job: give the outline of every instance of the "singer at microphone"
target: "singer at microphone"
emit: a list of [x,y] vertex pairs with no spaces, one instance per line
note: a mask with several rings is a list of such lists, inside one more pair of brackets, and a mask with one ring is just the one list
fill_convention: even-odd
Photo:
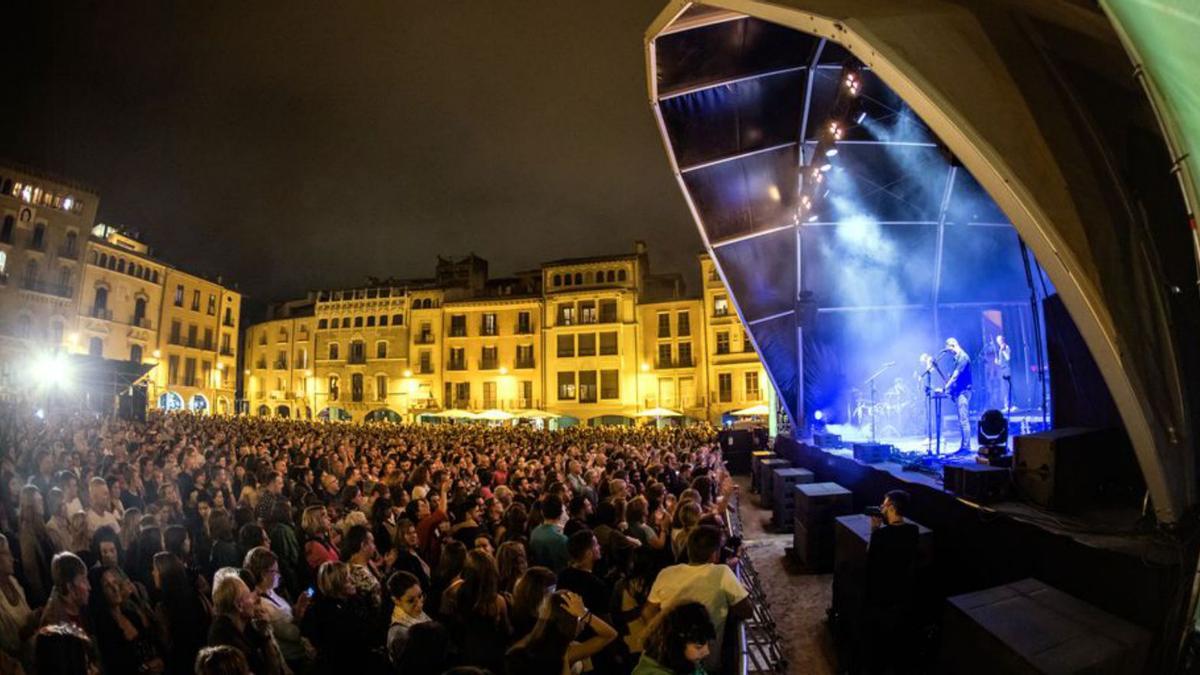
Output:
[[954,370],[947,379],[944,388],[949,398],[956,403],[961,433],[961,443],[959,452],[970,452],[970,430],[969,407],[972,383],[971,362],[970,356],[962,348],[956,339],[952,337],[946,340],[944,352],[951,352],[954,356]]

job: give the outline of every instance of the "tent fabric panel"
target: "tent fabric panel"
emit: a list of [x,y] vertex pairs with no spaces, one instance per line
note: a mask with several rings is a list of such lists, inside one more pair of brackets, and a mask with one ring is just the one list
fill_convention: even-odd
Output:
[[715,251],[716,259],[724,273],[744,321],[750,322],[794,309],[796,295],[795,272],[796,238],[794,228],[785,229],[744,240],[720,248]]
[[796,199],[795,183],[797,175],[795,145],[775,149],[708,166],[686,173],[683,177],[710,242],[744,235],[794,222]]
[[682,168],[718,159],[795,141],[797,122],[801,118],[806,70],[795,70],[703,90],[662,101],[661,108],[672,146],[678,149],[677,160]]
[[657,44],[658,60],[657,82],[660,97],[696,87],[761,73],[806,65],[818,40],[810,36],[770,23],[751,18],[744,18],[662,36]]
[[937,225],[889,225],[863,219],[828,225],[804,226],[802,230],[802,268],[805,288],[812,292],[819,307],[894,307],[910,305],[931,306],[933,295],[933,277],[930,272],[936,259]]
[[1030,292],[1026,278],[1019,237],[1011,227],[947,225],[944,230],[944,248],[940,278],[939,303],[990,302],[1029,302]]
[[791,314],[788,314],[759,322],[749,327],[759,353],[767,369],[768,375],[787,412],[791,415],[793,424],[799,421],[796,404],[800,390],[800,381],[798,335],[795,316]]

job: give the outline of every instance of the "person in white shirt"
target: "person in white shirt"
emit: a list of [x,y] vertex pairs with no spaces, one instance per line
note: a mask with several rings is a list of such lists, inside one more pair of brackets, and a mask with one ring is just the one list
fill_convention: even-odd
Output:
[[699,526],[690,533],[687,540],[688,563],[668,567],[660,572],[651,589],[642,616],[649,622],[665,609],[686,602],[699,602],[707,609],[716,630],[716,637],[705,665],[711,671],[719,670],[721,658],[720,651],[724,628],[728,617],[740,620],[749,618],[753,612],[748,593],[729,566],[717,562],[723,536],[719,529],[709,526]]
[[109,489],[104,479],[100,477],[94,477],[89,482],[89,507],[86,513],[87,521],[87,531],[89,536],[101,527],[110,526],[116,534],[120,535],[121,529],[120,515],[112,510],[112,501]]

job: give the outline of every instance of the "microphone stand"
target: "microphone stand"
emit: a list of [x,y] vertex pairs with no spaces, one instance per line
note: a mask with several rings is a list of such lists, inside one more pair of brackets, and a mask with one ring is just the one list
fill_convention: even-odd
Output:
[[[924,374],[925,380],[926,409],[927,415],[927,446],[929,454],[936,457],[941,455],[942,400],[946,397],[945,392],[935,393],[932,384],[932,372],[936,371],[941,378],[943,386],[947,379],[945,375],[937,361],[937,357],[933,357]],[[936,450],[933,442],[936,436]]]

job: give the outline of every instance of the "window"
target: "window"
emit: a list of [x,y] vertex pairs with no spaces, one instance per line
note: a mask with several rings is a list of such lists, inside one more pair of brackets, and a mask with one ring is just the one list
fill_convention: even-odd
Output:
[[518,403],[521,408],[529,408],[533,407],[532,396],[533,398],[533,382],[529,380],[524,380],[519,383],[520,399]]
[[518,345],[516,348],[516,368],[534,368],[534,362],[533,345]]
[[318,330],[324,330],[328,329],[329,325],[328,323],[328,319],[322,318],[318,320],[317,326]]
[[580,323],[583,324],[593,324],[597,322],[597,315],[596,306],[594,301],[583,301],[579,303]]
[[597,375],[596,371],[582,371],[578,373],[579,381],[578,394],[580,403],[594,403],[598,400]]
[[99,357],[103,357],[104,347],[104,342],[102,338],[98,337],[92,337],[89,341],[89,348],[88,352],[90,356]]
[[102,319],[107,310],[108,289],[104,287],[97,287],[95,291],[92,316]]
[[26,263],[25,272],[25,284],[27,288],[34,288],[37,284],[39,273],[38,264],[37,260],[30,260]]
[[532,329],[530,312],[526,311],[523,311],[518,313],[517,322],[517,333],[522,334],[527,334],[532,332]]
[[373,315],[366,317],[366,327],[374,327],[376,322],[376,317]]
[[45,244],[45,223],[38,223],[33,231],[31,239],[30,248],[37,250],[43,249]]
[[494,346],[486,346],[481,348],[481,355],[480,368],[484,370],[490,370],[498,368],[498,349]]
[[141,363],[143,356],[143,348],[139,345],[131,345],[130,352],[130,356],[129,360],[134,363]]
[[686,311],[680,311],[677,315],[677,332],[679,337],[685,337],[690,336],[690,314]]
[[274,364],[274,368],[280,370],[287,370],[287,352],[280,349],[277,353],[276,359]]
[[419,373],[424,374],[429,374],[433,372],[432,365],[432,353],[428,350],[422,350],[419,354]]
[[433,340],[432,330],[430,322],[422,322],[419,333],[416,340],[417,344],[431,344]]
[[578,356],[594,356],[596,353],[596,335],[593,333],[587,333],[578,335]]
[[[308,367],[307,354],[306,348],[299,348],[296,353],[295,364],[296,368],[301,369],[305,369]],[[227,342],[228,335],[223,336],[223,341]]]
[[565,285],[570,287],[573,283],[573,278],[571,274],[565,274],[563,280]]
[[209,386],[212,382],[211,371],[212,373],[211,362],[205,360],[201,362],[201,378],[198,382],[198,386],[205,387]]
[[[404,325],[404,318],[403,314],[396,314],[392,315],[392,326],[400,326]],[[385,325],[384,323],[380,325]]]
[[384,327],[388,326],[389,319],[388,315],[379,315],[378,322],[380,327]]
[[451,348],[449,351],[449,362],[446,369],[453,370],[465,370],[466,368],[465,348]]
[[196,359],[194,358],[188,357],[184,359],[184,369],[183,386],[197,386],[196,377]]
[[756,400],[761,399],[759,385],[759,373],[756,371],[745,372],[745,395],[747,400]]
[[[234,324],[231,307],[226,307],[224,314],[223,324],[230,327],[234,326]],[[155,283],[157,280],[157,272],[154,273]]]
[[329,397],[330,401],[338,401],[340,396],[340,381],[338,375],[332,375],[328,377]]
[[388,378],[386,374],[379,374],[376,377],[375,389],[376,387],[376,400],[381,401],[386,401],[388,397]]
[[192,298],[191,309],[194,311],[200,311],[200,302],[201,294],[199,290],[194,290]]
[[574,357],[574,335],[557,335],[557,357]]
[[557,324],[564,326],[575,325],[575,307],[573,303],[562,303],[558,305],[557,312]]
[[599,303],[599,321],[602,323],[614,323],[618,321],[617,304],[617,300],[601,300]]
[[179,380],[179,357],[176,355],[170,355],[168,358],[168,381],[169,385],[177,385]]
[[175,306],[182,307],[183,305],[184,289],[183,285],[177,285],[175,291],[174,295],[173,302]]
[[618,272],[618,282],[625,282],[627,279],[627,271],[624,269],[620,269]]
[[339,349],[339,343],[330,343],[328,349],[328,356],[329,360],[337,360],[340,358]]
[[658,344],[657,365],[658,368],[672,368],[672,348],[670,343]]
[[213,332],[212,328],[205,327],[204,336],[203,349],[210,350],[214,349]]
[[498,334],[497,325],[497,318],[495,313],[486,313],[481,315],[480,335],[493,336]]
[[657,315],[657,338],[669,338],[671,335],[670,320],[670,314],[666,312],[659,312]]
[[718,373],[718,382],[719,402],[724,403],[732,402],[732,373]]
[[352,391],[352,396],[351,400],[354,402],[362,402],[364,399],[364,379],[362,373],[355,373],[351,375]]
[[754,348],[753,344],[749,335],[745,330],[742,330],[742,342],[743,352],[753,352]]
[[135,307],[133,317],[133,324],[144,327],[143,324],[146,315],[147,299],[139,296],[135,301]]
[[359,328],[363,327],[363,316],[356,316],[353,323],[354,327]]
[[619,370],[611,369],[613,370],[602,370],[600,373],[600,398],[606,400],[620,399],[619,386]]
[[471,387],[469,382],[455,383],[455,396],[454,407],[470,407],[471,391],[470,392]]
[[69,231],[66,236],[62,254],[67,257],[75,257],[77,245],[78,237],[77,233],[74,231]]
[[730,336],[728,331],[721,331],[716,334],[716,354],[721,355],[730,353]]
[[351,340],[349,347],[348,362],[352,364],[358,364],[365,363],[366,359],[365,354],[365,342],[361,340]]
[[690,367],[693,365],[692,360],[691,342],[680,342],[678,345],[678,367]]
[[198,326],[194,324],[189,324],[187,328],[187,338],[186,345],[190,347],[196,347],[198,344]]
[[574,285],[583,285],[583,278],[582,273],[577,272],[574,276]]
[[575,372],[559,372],[557,376],[558,390],[558,396],[559,400],[574,400],[576,397]]
[[599,352],[601,356],[618,355],[618,335],[616,331],[610,331],[599,333]]
[[70,294],[71,270],[68,266],[61,266],[59,272],[59,278],[58,282],[60,289],[63,294]]
[[171,324],[169,336],[169,343],[178,345],[181,344],[181,322],[177,320],[173,320]]
[[388,350],[388,341],[378,341],[377,344],[376,354],[376,358],[383,359],[387,358]]
[[15,227],[15,218],[11,215],[6,215],[3,220],[2,228],[0,228],[0,241],[7,243],[11,243],[12,239],[12,235]]
[[609,283],[614,283],[616,276],[614,270],[608,270],[606,273],[606,281]]
[[714,298],[714,316],[719,317],[727,316],[729,312],[729,305],[727,297],[723,295],[719,295]]
[[126,270],[126,258],[120,258],[117,265],[117,271],[123,274]]
[[485,381],[483,384],[483,407],[486,409],[492,409],[497,407],[497,383],[493,381]]
[[216,296],[213,294],[209,294],[208,299],[207,310],[207,314],[211,316],[216,315]]
[[467,335],[466,320],[466,316],[461,314],[451,315],[450,336],[453,337],[463,337]]

